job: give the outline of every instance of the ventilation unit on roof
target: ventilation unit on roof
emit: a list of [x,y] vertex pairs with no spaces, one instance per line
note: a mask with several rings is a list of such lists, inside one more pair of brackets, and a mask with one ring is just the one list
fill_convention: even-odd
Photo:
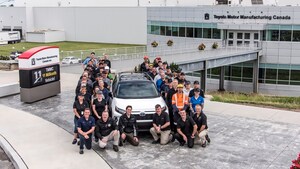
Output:
[[251,0],[252,5],[262,5],[263,4],[263,0]]

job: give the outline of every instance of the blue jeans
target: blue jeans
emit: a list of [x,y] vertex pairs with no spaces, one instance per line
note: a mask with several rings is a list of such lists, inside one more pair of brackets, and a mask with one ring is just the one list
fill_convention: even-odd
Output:
[[92,143],[92,134],[87,135],[90,137],[87,139],[83,136],[84,135],[79,134],[80,142],[80,149],[84,149],[84,144],[85,146],[88,150],[91,149]]

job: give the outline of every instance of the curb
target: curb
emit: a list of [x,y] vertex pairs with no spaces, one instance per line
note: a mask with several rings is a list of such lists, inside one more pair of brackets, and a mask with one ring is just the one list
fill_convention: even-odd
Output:
[[0,83],[0,98],[2,97],[11,96],[9,95],[19,94],[20,92],[20,87],[19,83],[7,83],[9,84],[5,84],[1,85]]
[[16,169],[28,169],[28,168],[24,161],[23,160],[15,150],[4,137],[0,134],[0,146],[4,151],[7,155],[13,164],[15,168]]

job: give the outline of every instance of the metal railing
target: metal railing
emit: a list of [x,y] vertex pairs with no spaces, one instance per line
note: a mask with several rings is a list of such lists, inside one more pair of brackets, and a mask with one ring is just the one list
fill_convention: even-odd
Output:
[[61,51],[60,54],[60,58],[62,59],[66,57],[73,56],[82,60],[89,56],[91,52],[95,52],[97,57],[100,58],[105,54],[109,55],[112,59],[114,56],[128,54],[138,53],[142,53],[147,51],[147,47],[145,46],[136,46],[132,47],[128,47],[112,48],[95,49],[85,50],[67,51]]

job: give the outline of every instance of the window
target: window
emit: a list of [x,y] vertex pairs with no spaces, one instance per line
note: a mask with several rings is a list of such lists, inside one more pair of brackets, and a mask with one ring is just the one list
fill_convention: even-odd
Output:
[[291,70],[291,79],[289,80],[294,81],[300,81],[300,70]]
[[288,86],[289,82],[289,70],[279,69],[278,70],[278,79],[277,83],[280,84],[287,84]]
[[229,46],[233,46],[233,40],[229,40],[228,43]]
[[160,26],[160,35],[161,35],[165,36],[166,34],[166,30],[165,26]]
[[254,40],[259,40],[259,34],[258,33],[254,33]]
[[243,33],[237,33],[237,39],[243,39]]
[[237,41],[237,45],[242,45],[243,43],[243,41]]
[[181,37],[185,37],[185,27],[179,27],[179,36]]
[[211,32],[211,28],[203,28],[203,38],[206,38],[211,39],[211,35],[212,37]]
[[202,38],[202,28],[196,28],[194,29],[195,31],[195,36],[193,37],[198,38]]
[[232,31],[231,33],[230,31],[228,39],[233,39],[234,35]]
[[244,41],[245,46],[249,46],[250,45],[250,41]]
[[266,79],[277,79],[277,69],[266,69]]
[[194,29],[190,27],[187,27],[186,30],[186,37],[194,37]]
[[159,35],[160,31],[160,27],[159,26],[151,25],[151,34]]
[[266,31],[264,29],[263,34],[263,40],[266,41]]
[[241,81],[241,67],[232,66],[232,80],[235,81]]
[[265,68],[259,68],[259,78],[258,82],[261,83],[265,83]]
[[250,39],[250,33],[245,33],[245,34],[244,37],[245,35],[244,39]]
[[172,27],[172,36],[178,36],[179,34],[179,28],[177,27]]
[[166,26],[166,36],[172,36],[172,27],[168,26]]
[[293,41],[295,41],[299,42],[300,40],[300,31],[293,31]]
[[281,30],[280,33],[280,41],[291,41],[291,31],[289,30]]
[[217,29],[213,29],[213,39],[221,39],[221,30]]
[[278,41],[279,39],[279,31],[277,30],[271,30],[270,33],[271,39],[269,40],[274,41]]

